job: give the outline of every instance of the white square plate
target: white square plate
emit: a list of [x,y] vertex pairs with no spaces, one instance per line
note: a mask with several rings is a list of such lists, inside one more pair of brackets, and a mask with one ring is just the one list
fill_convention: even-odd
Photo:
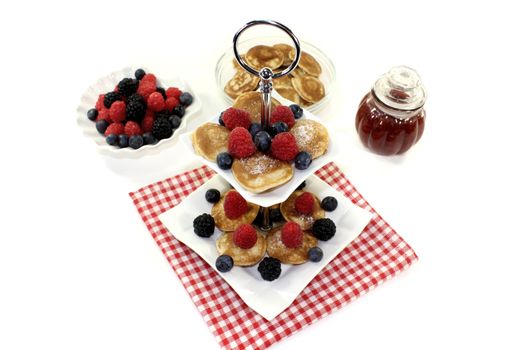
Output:
[[[253,193],[243,188],[237,181],[230,170],[223,170],[218,167],[217,163],[209,161],[197,154],[194,150],[192,140],[192,132],[185,133],[180,136],[181,141],[189,151],[189,152],[195,156],[202,162],[211,168],[225,179],[248,201],[264,207],[268,207],[275,204],[280,203],[287,199],[294,190],[305,180],[316,171],[328,163],[336,158],[339,153],[338,142],[336,139],[336,134],[327,127],[330,137],[330,142],[326,154],[312,161],[308,169],[304,170],[299,170],[294,167],[294,174],[291,180],[284,184],[272,190],[262,193]],[[302,118],[312,119],[326,126],[323,122],[308,111],[304,109],[304,114]],[[210,119],[209,122],[218,123],[219,114]],[[285,105],[292,104],[281,98],[279,98],[276,93],[276,97]]]
[[[372,217],[371,213],[355,205],[348,199],[314,175],[308,179],[306,189],[321,199],[327,196],[334,196],[338,201],[339,205],[335,211],[326,213],[326,217],[332,219],[337,227],[336,235],[330,240],[326,242],[319,241],[319,247],[324,251],[324,256],[321,262],[317,263],[307,262],[301,265],[293,266],[283,264],[281,276],[277,280],[270,282],[263,280],[257,270],[257,265],[250,267],[234,267],[230,272],[224,273],[218,272],[230,286],[234,289],[247,305],[268,320],[272,320],[289,306],[314,277],[333,259],[361,233]],[[209,189],[216,188],[222,193],[229,189],[228,183],[217,175],[192,193],[179,205],[163,213],[159,217],[161,221],[176,239],[187,245],[198,254],[215,269],[215,262],[218,255],[215,244],[216,239],[222,234],[216,227],[214,234],[209,238],[201,238],[193,232],[193,218],[203,213],[210,213],[212,205],[205,200],[205,192]]]

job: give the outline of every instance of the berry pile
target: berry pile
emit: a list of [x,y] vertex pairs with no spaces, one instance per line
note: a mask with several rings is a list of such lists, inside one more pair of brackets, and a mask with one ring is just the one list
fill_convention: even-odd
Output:
[[106,137],[106,142],[110,145],[122,148],[130,147],[136,149],[149,144],[156,144],[159,140],[169,138],[180,125],[186,109],[193,101],[193,96],[187,92],[183,92],[176,87],[170,87],[166,89],[160,86],[154,74],[146,73],[143,69],[135,70],[135,78],[124,78],[117,85],[114,90],[100,95],[95,106],[87,112],[87,118],[95,123],[97,131]]
[[289,131],[295,124],[295,120],[301,118],[303,114],[302,108],[297,105],[279,106],[275,107],[270,116],[270,127],[265,131],[259,123],[252,123],[250,114],[244,110],[238,109],[232,107],[222,112],[219,118],[219,124],[226,127],[231,131],[228,141],[228,152],[219,153],[216,160],[219,167],[224,170],[230,169],[234,158],[245,158],[251,156],[257,151],[268,154],[277,159],[288,162],[294,162],[296,168],[300,170],[304,170],[308,168],[312,161],[311,155],[307,152],[299,152],[297,141]]

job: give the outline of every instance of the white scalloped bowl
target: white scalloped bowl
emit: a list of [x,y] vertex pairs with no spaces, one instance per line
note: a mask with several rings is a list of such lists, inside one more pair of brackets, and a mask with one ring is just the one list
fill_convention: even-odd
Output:
[[136,150],[130,147],[124,148],[120,148],[113,146],[107,144],[104,136],[97,132],[94,122],[89,120],[86,115],[87,111],[95,106],[98,96],[103,93],[113,90],[120,80],[126,77],[134,77],[134,72],[136,68],[130,67],[126,67],[118,71],[113,72],[99,79],[86,90],[81,97],[80,103],[77,109],[77,122],[85,136],[93,140],[97,146],[98,151],[104,154],[116,157],[129,158],[137,157],[153,153],[153,150],[168,142],[176,142],[181,134],[186,130],[187,119],[200,110],[201,106],[201,101],[195,94],[187,82],[179,77],[168,79],[157,78],[161,85],[166,88],[172,86],[177,87],[183,91],[191,93],[193,97],[193,103],[188,107],[180,125],[174,132],[170,138],[161,140],[154,145],[145,145]]

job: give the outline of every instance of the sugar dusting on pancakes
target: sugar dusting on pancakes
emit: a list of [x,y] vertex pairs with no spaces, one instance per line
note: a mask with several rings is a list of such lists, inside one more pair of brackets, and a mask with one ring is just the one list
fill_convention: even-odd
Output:
[[293,128],[293,133],[296,139],[299,150],[305,150],[318,151],[319,146],[313,142],[315,139],[317,131],[312,123],[302,123]]
[[278,165],[279,161],[271,157],[264,154],[257,154],[251,157],[241,159],[240,161],[244,169],[246,169],[249,174],[254,175],[258,175],[263,174],[270,170]]

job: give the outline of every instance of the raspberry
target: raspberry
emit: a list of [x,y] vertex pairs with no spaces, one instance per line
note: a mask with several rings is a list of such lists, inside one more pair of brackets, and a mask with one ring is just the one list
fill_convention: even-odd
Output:
[[147,73],[149,74],[145,74],[143,78],[140,80],[143,81],[150,82],[156,85],[157,83],[157,79],[155,75],[151,73]]
[[173,97],[179,100],[179,98],[182,93],[182,91],[175,87],[169,87],[166,91],[166,96],[169,97]]
[[140,135],[142,134],[142,131],[138,123],[133,121],[129,121],[125,124],[124,131],[124,132],[127,136]]
[[290,108],[286,106],[276,106],[271,113],[270,122],[272,125],[277,122],[282,121],[286,123],[288,127],[289,130],[293,127],[295,123],[295,119],[294,114]]
[[303,241],[303,232],[300,227],[300,225],[294,222],[288,222],[283,225],[281,232],[281,239],[284,245],[289,248],[296,248],[301,246]]
[[145,116],[141,123],[141,127],[144,133],[151,132],[153,128],[154,118],[153,116]]
[[97,115],[96,121],[102,120],[106,120],[109,124],[110,123],[112,122],[110,117],[109,116],[109,110],[104,107],[100,110],[99,109],[98,117]]
[[166,108],[167,109],[170,111],[171,111],[180,104],[178,99],[174,97],[168,97],[165,102]]
[[145,80],[144,79],[140,81],[139,86],[136,92],[147,100],[150,95],[151,94],[155,92],[156,92],[156,83],[151,81]]
[[104,94],[100,94],[97,100],[95,107],[99,112],[103,109],[105,108],[104,103]]
[[239,247],[243,249],[250,249],[256,244],[257,240],[257,233],[255,229],[251,225],[247,224],[242,224],[233,232],[233,242]]
[[285,161],[290,161],[294,159],[298,153],[298,149],[295,137],[291,133],[287,132],[283,132],[276,135],[272,141],[271,148],[271,152],[274,157],[280,160]]
[[228,150],[231,155],[237,158],[244,158],[249,156],[256,152],[256,148],[252,139],[251,135],[247,129],[241,127],[237,127],[229,134],[228,145]]
[[125,102],[121,101],[115,101],[111,106],[109,110],[109,116],[113,122],[122,122],[126,117],[126,106]]
[[156,112],[158,112],[165,109],[166,107],[164,99],[161,93],[157,92],[152,92],[148,98],[147,103],[148,108]]
[[225,125],[228,129],[232,130],[237,127],[242,127],[247,129],[251,126],[250,114],[244,110],[233,108],[229,108],[222,114],[222,119]]
[[124,133],[124,126],[120,123],[111,123],[107,128],[104,133],[105,136],[109,136],[111,134],[119,135]]
[[312,194],[308,192],[304,192],[295,199],[295,203],[294,203],[296,211],[304,215],[308,215],[312,214],[313,210],[314,202],[314,198]]
[[244,214],[248,211],[248,204],[244,198],[236,191],[231,191],[226,194],[224,201],[224,209],[226,216],[230,219],[236,219]]

